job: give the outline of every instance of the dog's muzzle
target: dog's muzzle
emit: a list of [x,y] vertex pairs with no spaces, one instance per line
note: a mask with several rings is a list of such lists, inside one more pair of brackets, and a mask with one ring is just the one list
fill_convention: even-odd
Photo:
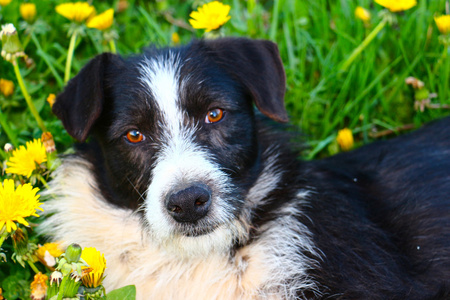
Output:
[[171,216],[178,222],[184,223],[188,222],[192,223],[201,219],[206,216],[211,205],[211,193],[207,186],[203,185],[197,184],[170,194],[166,202],[166,208]]

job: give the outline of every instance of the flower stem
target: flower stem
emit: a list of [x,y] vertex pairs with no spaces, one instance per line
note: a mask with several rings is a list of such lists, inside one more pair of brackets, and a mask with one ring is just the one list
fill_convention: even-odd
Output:
[[66,274],[68,275],[65,275],[61,283],[61,285],[58,292],[57,300],[62,300],[64,295],[64,290],[65,292],[67,282],[69,278],[70,274]]
[[111,51],[113,54],[117,54],[117,50],[113,39],[112,38],[109,42],[110,47]]
[[2,234],[0,237],[0,249],[2,245],[5,240],[8,236],[7,234]]
[[22,77],[18,66],[17,59],[15,58],[13,62],[14,71],[16,76],[23,95],[30,110],[35,119],[38,124],[38,125],[43,132],[47,131],[45,126],[41,118],[40,117],[38,112],[27,90]]
[[39,272],[40,272],[32,261],[28,260],[27,261],[29,265],[33,270],[37,275]]
[[49,190],[49,186],[47,182],[41,174],[39,174],[39,178],[41,182],[47,190],[48,188]]
[[77,35],[77,31],[74,31],[71,37],[68,52],[67,59],[66,63],[65,70],[64,82],[66,83],[69,81],[70,77],[70,73],[71,67],[74,51],[75,46],[76,42]]
[[354,49],[354,50],[348,59],[344,62],[340,68],[341,71],[346,71],[347,69],[356,58],[368,45],[377,35],[385,26],[388,22],[387,18],[384,18],[374,29],[363,41],[358,47]]
[[434,67],[434,73],[440,72],[439,71],[439,69],[443,62],[445,60],[450,49],[450,46],[444,45],[444,48],[441,56],[438,61]]

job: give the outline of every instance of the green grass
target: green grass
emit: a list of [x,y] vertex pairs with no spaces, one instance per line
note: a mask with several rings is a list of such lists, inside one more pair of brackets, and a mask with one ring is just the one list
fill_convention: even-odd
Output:
[[[398,24],[385,27],[345,72],[339,72],[339,67],[380,20],[377,14],[383,8],[371,1],[366,0],[354,1],[305,1],[285,0],[263,1],[243,1],[233,0],[224,2],[231,5],[231,20],[222,30],[225,36],[242,36],[272,40],[278,44],[288,77],[286,104],[293,124],[304,132],[312,148],[305,155],[309,157],[329,155],[336,151],[326,148],[333,141],[338,129],[348,127],[354,130],[357,146],[371,141],[370,132],[374,130],[394,129],[405,124],[413,123],[417,126],[446,114],[446,110],[427,110],[423,113],[413,110],[413,91],[404,82],[405,77],[414,76],[422,80],[430,91],[439,94],[436,103],[450,104],[449,81],[450,55],[436,68],[437,62],[445,49],[438,41],[438,32],[433,19],[434,13],[444,13],[445,0],[419,1],[419,5],[410,10],[398,14]],[[59,93],[63,87],[62,79],[69,41],[67,34],[67,20],[54,12],[54,7],[61,1],[37,1],[39,18],[48,24],[45,32],[36,32],[30,37],[20,31],[22,41],[29,40],[25,51],[36,63],[28,70],[24,64],[20,65],[33,99],[47,125],[54,135],[59,147],[65,149],[72,143],[45,103],[48,93]],[[163,46],[172,44],[170,35],[177,31],[183,44],[202,36],[202,31],[192,31],[187,22],[189,13],[197,2],[191,1],[136,1],[130,0],[128,9],[115,15],[115,26],[119,34],[117,44],[118,52],[124,56],[141,52],[143,48],[151,44]],[[21,144],[40,133],[25,106],[21,92],[16,88],[15,94],[8,98],[0,96],[1,108]],[[72,76],[92,57],[108,48],[100,43],[100,32],[87,29],[87,35],[78,40],[73,63]],[[21,21],[18,11],[19,1],[14,1],[0,11],[2,24],[13,22],[18,28]],[[372,16],[370,27],[366,28],[362,22],[353,16],[357,4],[371,10]],[[11,64],[1,60],[1,77],[15,80]],[[118,1],[104,1],[94,3],[98,12],[117,6]],[[4,132],[0,132],[0,143],[4,145],[8,140]],[[179,23],[187,25],[187,29],[180,27]]]

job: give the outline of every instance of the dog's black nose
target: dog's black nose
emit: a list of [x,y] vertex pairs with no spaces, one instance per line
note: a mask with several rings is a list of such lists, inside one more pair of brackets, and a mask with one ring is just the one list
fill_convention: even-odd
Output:
[[166,207],[170,214],[176,221],[181,222],[194,222],[204,217],[207,213],[211,204],[211,194],[209,190],[204,187],[197,185],[195,185],[179,191],[169,196]]

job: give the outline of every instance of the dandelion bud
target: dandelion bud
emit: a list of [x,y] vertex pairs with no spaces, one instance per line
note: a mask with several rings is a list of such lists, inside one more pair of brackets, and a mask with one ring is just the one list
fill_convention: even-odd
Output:
[[66,259],[69,264],[78,262],[81,256],[82,250],[81,246],[75,243],[69,245],[67,249],[66,248],[65,257]]
[[424,82],[423,82],[418,79],[414,77],[410,76],[405,79],[405,83],[408,85],[410,85],[415,89],[422,89],[424,86]]
[[26,56],[25,58],[25,62],[26,66],[28,69],[32,67],[33,67],[34,63],[35,64],[34,60],[30,57]]
[[119,13],[125,11],[129,6],[128,0],[119,0],[118,6],[118,10],[117,10]]
[[15,251],[16,254],[21,256],[26,254],[28,251],[28,237],[27,233],[20,228],[19,228],[13,233],[12,238],[13,244]]
[[2,29],[0,32],[0,37],[2,41],[2,50],[1,54],[7,61],[11,62],[18,57],[25,56],[22,45],[19,39],[17,31],[13,24],[9,23],[10,24],[2,25]]
[[44,132],[41,136],[41,140],[44,146],[47,153],[51,153],[55,151],[56,149],[52,134],[49,132]]
[[6,143],[4,146],[4,151],[7,152],[11,152],[14,148],[12,144],[10,143]]

